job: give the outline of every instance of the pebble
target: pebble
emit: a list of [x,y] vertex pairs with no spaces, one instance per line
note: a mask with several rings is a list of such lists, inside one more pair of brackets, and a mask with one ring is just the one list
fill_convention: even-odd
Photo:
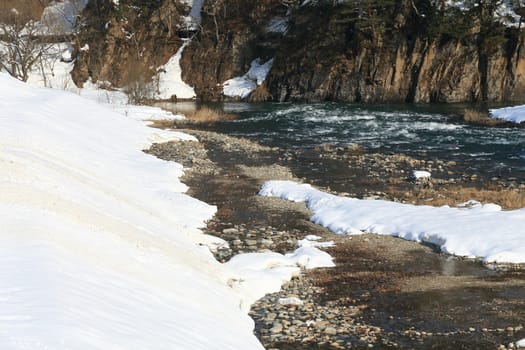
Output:
[[[308,279],[297,276],[284,285],[281,291],[267,295],[253,305],[249,315],[255,320],[255,332],[264,345],[270,350],[276,349],[274,343],[312,343],[338,349],[347,349],[353,347],[398,347],[401,339],[421,339],[432,336],[446,336],[438,332],[430,332],[418,329],[386,333],[382,329],[367,323],[360,319],[366,304],[362,308],[346,305],[341,305],[334,301],[319,301],[319,296],[324,293]],[[235,225],[231,222],[215,218],[208,223],[207,233],[223,238],[230,244],[214,254],[219,261],[226,261],[236,254],[243,252],[277,251],[286,253],[296,248],[298,240],[309,233],[296,230],[281,230],[268,226],[258,226],[251,223]],[[439,175],[460,173],[451,167],[457,166],[454,162],[432,161],[418,160],[402,154],[367,154],[359,147],[352,145],[347,148],[327,146],[318,156],[345,162],[349,168],[359,168],[367,172],[369,179],[376,181],[384,180],[385,176],[391,179],[405,179],[412,169],[428,171],[439,169]],[[208,159],[207,152],[201,144],[177,143],[176,147],[157,145],[152,152],[164,159],[176,160],[195,171],[205,174],[215,174],[220,173],[227,179],[239,179],[238,174],[227,174]],[[281,158],[292,161],[297,159],[296,151],[284,154],[283,150],[264,147],[245,140],[230,138],[221,135],[205,134],[210,137],[226,151],[245,152],[248,158],[256,159],[257,153],[267,151],[282,154]],[[478,180],[477,174],[465,174],[465,176],[456,175],[457,179],[430,179],[420,187],[443,186],[465,180]],[[393,199],[385,192],[370,190],[369,193],[359,193],[372,199]],[[408,183],[405,196],[411,200],[415,192],[419,190],[416,185]],[[498,332],[519,332],[522,326],[497,328]],[[464,331],[447,332],[448,336],[460,334]],[[348,195],[355,196],[356,189],[351,189]],[[320,166],[316,159],[311,166]],[[475,332],[476,328],[470,327],[468,332]],[[489,328],[483,328],[481,332],[489,332]],[[492,181],[501,181],[501,178],[493,178]]]
[[327,327],[324,329],[324,333],[328,335],[336,335],[337,333],[337,332],[336,328],[332,327]]
[[281,333],[283,329],[283,325],[279,322],[274,322],[272,328],[271,327],[270,331],[272,334]]
[[228,229],[224,229],[223,228],[222,233],[226,235],[238,234],[239,232],[239,230],[235,228],[226,228]]
[[289,297],[285,298],[279,298],[278,303],[282,305],[287,305],[292,306],[303,305],[303,301],[300,299],[296,297]]

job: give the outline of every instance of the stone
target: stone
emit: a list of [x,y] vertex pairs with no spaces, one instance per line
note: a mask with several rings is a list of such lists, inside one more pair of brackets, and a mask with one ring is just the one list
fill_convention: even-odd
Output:
[[235,228],[226,228],[228,229],[224,229],[223,228],[222,233],[226,235],[237,234],[239,233],[239,230]]
[[260,243],[267,246],[272,245],[274,244],[273,240],[269,239],[263,239],[259,242],[262,242]]
[[281,305],[285,305],[294,306],[292,305],[298,306],[303,305],[303,301],[300,299],[296,297],[289,297],[285,298],[280,298],[277,302]]
[[335,335],[337,334],[337,330],[333,327],[327,327],[324,329],[324,333],[328,335]]
[[273,327],[270,330],[270,331],[272,334],[281,333],[283,330],[283,326],[280,322],[276,321],[273,323]]
[[329,324],[329,322],[327,321],[317,321],[316,320],[315,325],[317,328],[322,330],[326,328]]
[[271,312],[266,315],[266,319],[270,321],[274,321],[276,318],[277,316],[278,315],[272,312]]

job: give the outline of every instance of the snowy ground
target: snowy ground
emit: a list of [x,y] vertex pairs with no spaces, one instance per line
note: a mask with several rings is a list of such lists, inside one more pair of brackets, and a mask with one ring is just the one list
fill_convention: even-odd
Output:
[[514,263],[525,263],[525,209],[502,211],[498,205],[473,203],[463,208],[419,206],[397,203],[380,200],[361,200],[336,196],[319,191],[306,184],[300,184],[288,181],[270,181],[265,184],[261,190],[260,194],[306,203],[313,212],[312,221],[328,228],[336,233],[347,234],[373,233],[397,236],[405,239],[431,243],[440,247],[442,251],[460,256],[480,258],[487,262]]
[[0,73],[0,267],[0,348],[5,349],[257,349],[262,348],[252,332],[253,322],[245,313],[251,303],[261,296],[278,288],[302,267],[332,266],[331,257],[313,247],[303,247],[288,256],[273,253],[253,254],[238,257],[236,262],[220,265],[209,251],[226,242],[203,234],[199,230],[214,213],[215,208],[185,195],[186,186],[177,179],[184,173],[180,164],[160,160],[142,152],[153,142],[192,139],[187,135],[148,128],[141,119],[154,119],[156,108],[101,104],[69,92],[32,87]]

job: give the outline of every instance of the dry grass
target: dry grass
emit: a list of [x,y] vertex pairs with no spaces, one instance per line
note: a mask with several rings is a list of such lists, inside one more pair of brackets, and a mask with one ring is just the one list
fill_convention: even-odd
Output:
[[174,126],[175,122],[174,120],[167,119],[165,120],[154,120],[148,125],[155,128],[164,129],[172,128]]
[[441,206],[445,205],[454,206],[472,200],[476,200],[482,203],[492,203],[500,205],[503,209],[517,209],[525,207],[525,190],[521,189],[517,190],[513,189],[489,188],[485,189],[481,189],[474,187],[469,187],[454,185],[436,189],[420,189],[417,191],[401,192],[391,187],[387,192],[397,198],[401,198],[408,202],[414,202],[420,205],[424,205]]
[[464,121],[471,124],[482,125],[492,126],[501,125],[506,123],[505,121],[496,119],[490,118],[488,111],[481,111],[468,108],[464,110],[463,117]]
[[259,86],[250,94],[249,99],[250,102],[263,102],[271,100],[272,97],[270,93],[264,84]]
[[182,122],[197,123],[213,123],[219,121],[230,120],[234,120],[238,118],[238,115],[225,113],[205,106],[198,109],[191,114],[187,115],[187,119]]

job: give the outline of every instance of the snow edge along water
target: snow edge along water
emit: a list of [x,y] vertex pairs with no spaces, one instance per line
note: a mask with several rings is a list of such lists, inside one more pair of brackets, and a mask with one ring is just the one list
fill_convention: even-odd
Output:
[[301,184],[290,181],[268,181],[262,187],[259,194],[263,196],[277,197],[297,202],[304,202],[313,213],[312,221],[340,234],[354,234],[369,233],[390,235],[414,241],[430,243],[438,246],[443,252],[463,257],[478,258],[485,262],[525,264],[525,243],[522,239],[525,235],[525,209],[502,211],[500,207],[494,204],[479,204],[471,208],[461,208],[421,206],[391,202],[382,200],[364,200],[336,196],[318,190],[307,184]]

